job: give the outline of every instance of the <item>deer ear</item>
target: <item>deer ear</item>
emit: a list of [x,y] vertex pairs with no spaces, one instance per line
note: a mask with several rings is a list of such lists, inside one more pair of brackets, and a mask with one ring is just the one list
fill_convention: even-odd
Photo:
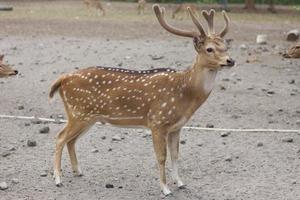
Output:
[[4,55],[0,55],[0,62],[2,62],[4,57]]
[[199,37],[193,37],[193,43],[195,48],[197,52],[199,52],[201,47],[204,45],[204,41]]

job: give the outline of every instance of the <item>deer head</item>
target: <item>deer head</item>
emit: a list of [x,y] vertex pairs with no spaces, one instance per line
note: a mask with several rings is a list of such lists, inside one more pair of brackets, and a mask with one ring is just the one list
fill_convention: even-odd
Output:
[[3,63],[3,61],[4,55],[0,55],[0,78],[4,77],[11,76],[18,74],[18,71],[17,70],[13,70],[9,65]]
[[204,30],[202,25],[196,17],[192,10],[188,7],[187,9],[190,15],[193,22],[197,28],[199,32],[193,31],[189,31],[176,28],[168,24],[164,19],[165,9],[159,7],[156,3],[153,7],[154,11],[161,26],[171,33],[175,34],[180,36],[193,38],[194,47],[198,54],[197,56],[196,63],[201,63],[201,66],[211,69],[216,70],[226,66],[230,67],[234,66],[235,61],[228,55],[227,48],[225,42],[223,38],[228,31],[229,19],[225,11],[222,12],[223,16],[225,20],[225,25],[222,31],[218,33],[215,33],[214,26],[214,16],[215,12],[212,8],[209,12],[203,10],[202,13],[208,24],[208,29],[207,34]]
[[298,44],[292,46],[288,49],[287,53],[283,54],[283,57],[288,58],[300,58],[300,43],[296,43]]

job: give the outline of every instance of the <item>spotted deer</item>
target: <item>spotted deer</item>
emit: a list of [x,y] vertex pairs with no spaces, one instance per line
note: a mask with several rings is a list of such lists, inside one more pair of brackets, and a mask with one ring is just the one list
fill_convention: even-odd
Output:
[[73,171],[78,175],[82,174],[75,154],[75,143],[79,137],[97,122],[107,123],[112,125],[128,127],[142,127],[151,130],[154,148],[160,170],[160,184],[163,194],[167,195],[171,194],[166,182],[165,167],[168,146],[170,152],[172,164],[172,175],[180,189],[185,186],[178,174],[178,168],[177,164],[179,147],[180,130],[198,108],[205,102],[212,90],[218,70],[226,66],[232,67],[235,61],[229,57],[223,38],[228,30],[229,19],[224,11],[223,14],[226,24],[221,33],[215,33],[213,24],[214,10],[201,12],[209,25],[208,33],[205,32],[202,26],[189,7],[188,12],[199,31],[189,31],[176,28],[168,24],[164,17],[165,9],[154,4],[153,8],[160,25],[169,32],[179,36],[193,38],[194,46],[197,54],[194,62],[191,67],[183,71],[178,71],[168,68],[162,68],[143,71],[139,71],[116,68],[98,67],[92,67],[79,70],[72,73],[60,76],[54,83],[49,94],[51,99],[58,90],[64,104],[68,120],[67,125],[57,134],[54,167],[54,176],[57,187],[61,185],[61,156],[65,143],[67,146]]
[[147,4],[146,0],[138,0],[138,4],[137,8],[138,12],[139,15],[144,14],[146,5]]
[[198,10],[200,10],[200,7],[194,4],[184,3],[177,5],[175,9],[172,13],[172,18],[175,19],[178,14],[183,12],[188,14],[187,8],[189,7],[196,16],[198,15]]
[[83,0],[83,1],[87,8],[89,15],[91,15],[91,8],[93,7],[97,8],[96,9],[100,14],[100,10],[102,12],[102,16],[105,16],[106,12],[103,6],[102,5],[100,0]]
[[288,50],[287,52],[283,54],[283,57],[288,58],[300,58],[300,42],[295,45],[292,45]]
[[4,63],[3,64],[4,55],[0,55],[0,78],[11,76],[17,75],[18,73],[18,71],[13,69],[8,65]]

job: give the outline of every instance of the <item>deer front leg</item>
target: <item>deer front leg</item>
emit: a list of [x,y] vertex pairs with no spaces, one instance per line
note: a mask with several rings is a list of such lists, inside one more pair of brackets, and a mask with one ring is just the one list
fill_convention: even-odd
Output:
[[166,134],[159,131],[152,131],[152,136],[153,140],[154,148],[156,155],[159,167],[160,177],[160,186],[163,193],[166,196],[171,194],[171,192],[168,187],[166,183],[165,164],[167,155],[166,140]]
[[172,166],[172,176],[175,181],[176,181],[178,188],[182,189],[183,187],[184,189],[185,185],[182,181],[178,174],[178,160],[179,148],[180,130],[177,130],[179,131],[169,133],[168,136],[168,146],[171,158]]

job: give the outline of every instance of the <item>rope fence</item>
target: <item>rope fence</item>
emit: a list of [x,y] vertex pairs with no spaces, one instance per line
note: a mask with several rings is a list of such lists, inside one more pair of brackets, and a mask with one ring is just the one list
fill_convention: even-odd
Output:
[[[185,126],[181,129],[194,130],[214,131],[217,132],[227,132],[225,131],[232,132],[271,132],[290,133],[300,133],[300,130],[294,129],[265,129],[261,128],[257,129],[248,129],[240,128],[236,129],[230,128],[215,128],[197,127],[193,127]],[[22,116],[6,115],[0,114],[0,119],[6,119],[25,120],[39,120],[43,122],[56,123],[66,123],[67,121],[68,120],[59,119],[55,119],[39,117],[31,116]],[[100,123],[96,123],[97,125],[106,126],[110,126]]]

